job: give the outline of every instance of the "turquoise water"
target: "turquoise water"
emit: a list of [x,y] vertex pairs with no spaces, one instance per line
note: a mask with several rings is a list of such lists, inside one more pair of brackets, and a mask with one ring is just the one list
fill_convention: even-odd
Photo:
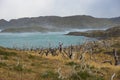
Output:
[[88,39],[87,37],[79,36],[70,36],[59,33],[48,33],[44,34],[40,33],[35,32],[37,33],[0,33],[0,46],[11,48],[22,48],[20,49],[27,48],[43,48],[54,47],[58,47],[59,42],[63,43],[63,47],[64,46],[76,45],[84,43],[86,39]]

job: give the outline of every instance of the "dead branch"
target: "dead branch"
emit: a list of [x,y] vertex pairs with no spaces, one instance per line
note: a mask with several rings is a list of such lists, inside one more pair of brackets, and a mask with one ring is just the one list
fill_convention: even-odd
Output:
[[110,60],[106,60],[100,63],[108,63],[112,65],[112,61]]
[[114,73],[111,77],[111,79],[109,80],[113,80],[116,74]]

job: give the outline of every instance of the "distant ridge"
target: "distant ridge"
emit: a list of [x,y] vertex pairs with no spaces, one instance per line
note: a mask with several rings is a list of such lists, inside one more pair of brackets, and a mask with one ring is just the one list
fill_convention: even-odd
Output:
[[3,19],[0,20],[0,29],[4,30],[1,32],[37,32],[35,31],[40,32],[45,32],[52,31],[50,32],[57,31],[63,31],[73,29],[80,29],[95,28],[108,28],[114,26],[120,25],[120,17],[110,18],[96,18],[91,16],[85,15],[77,15],[73,16],[68,16],[64,17],[54,16],[46,16],[34,17],[28,18],[30,17],[16,19],[12,19],[9,21],[7,21]]

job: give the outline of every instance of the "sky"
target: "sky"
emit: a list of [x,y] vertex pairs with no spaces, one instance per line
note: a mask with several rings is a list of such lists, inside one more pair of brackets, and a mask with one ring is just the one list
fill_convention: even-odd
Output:
[[119,17],[120,15],[120,0],[0,0],[0,19],[5,19],[7,20],[20,18],[25,17],[30,17],[47,16],[63,16],[80,15],[90,15],[96,17],[104,18]]

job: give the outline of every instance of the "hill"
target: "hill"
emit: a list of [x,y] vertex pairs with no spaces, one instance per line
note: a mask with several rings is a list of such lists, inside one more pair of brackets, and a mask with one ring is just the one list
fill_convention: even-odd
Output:
[[[100,28],[98,29],[105,28],[115,26],[120,24],[120,17],[112,18],[96,18],[91,16],[83,15],[78,15],[74,16],[61,17],[57,16],[46,16],[38,17],[34,17],[28,18],[30,17],[15,19],[13,19],[9,21],[7,21],[3,19],[0,20],[0,29],[4,30],[2,32],[34,32],[38,31],[39,32],[50,31],[54,32],[52,31],[64,31],[72,29],[81,29],[96,28]],[[18,30],[19,28],[19,31]]]
[[70,32],[66,35],[71,35],[82,36],[91,37],[102,38],[115,37],[120,37],[120,26],[115,26],[117,27],[113,27],[105,30],[94,30],[83,32]]

